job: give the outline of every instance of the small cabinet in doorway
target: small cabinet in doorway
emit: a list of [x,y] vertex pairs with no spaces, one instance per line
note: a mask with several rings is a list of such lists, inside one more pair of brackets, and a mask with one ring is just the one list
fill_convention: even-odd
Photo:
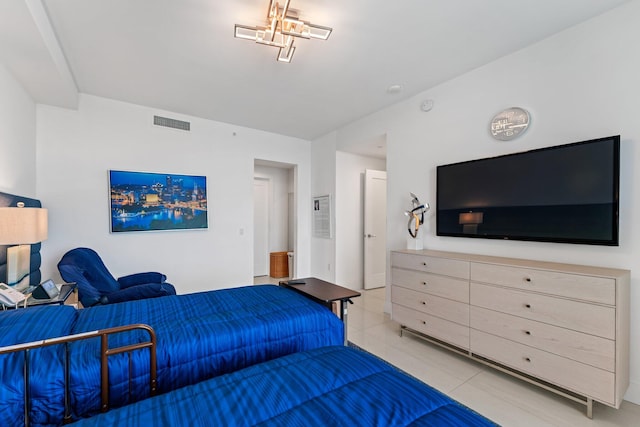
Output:
[[270,277],[279,278],[288,277],[288,253],[285,251],[281,252],[270,252]]

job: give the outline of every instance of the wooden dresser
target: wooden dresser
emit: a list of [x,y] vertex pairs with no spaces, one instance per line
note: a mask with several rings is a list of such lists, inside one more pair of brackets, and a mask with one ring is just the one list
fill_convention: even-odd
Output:
[[618,408],[629,385],[629,270],[614,269],[447,252],[402,250],[391,253],[391,282],[392,318],[401,324],[401,331],[407,331],[587,405],[587,415],[591,418],[593,400]]

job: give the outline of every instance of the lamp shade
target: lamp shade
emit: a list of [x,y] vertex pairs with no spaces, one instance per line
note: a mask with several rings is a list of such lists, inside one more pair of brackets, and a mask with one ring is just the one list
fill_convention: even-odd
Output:
[[468,212],[464,213],[460,213],[459,216],[459,224],[482,224],[483,222],[483,213],[481,212]]
[[40,242],[47,239],[48,229],[48,213],[47,209],[40,208],[18,207],[0,207],[0,244],[8,245],[17,244],[32,244]]

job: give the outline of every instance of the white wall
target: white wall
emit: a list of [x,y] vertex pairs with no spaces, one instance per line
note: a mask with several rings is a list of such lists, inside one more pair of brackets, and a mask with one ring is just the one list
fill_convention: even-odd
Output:
[[[335,133],[331,133],[314,141],[311,145],[312,171],[311,192],[312,197],[327,195],[331,195],[332,217],[332,235],[331,239],[312,237],[311,242],[312,263],[311,268],[311,276],[332,282],[335,281],[335,202],[336,176],[336,146]],[[310,208],[312,201],[310,197],[302,202]],[[296,272],[298,277],[305,277],[303,275]]]
[[336,240],[335,279],[337,284],[354,289],[362,289],[364,285],[364,243],[363,239],[364,231],[364,177],[365,169],[386,170],[386,160],[382,159],[369,157],[338,151],[336,155],[336,188],[335,195]]
[[4,66],[0,63],[0,191],[30,197],[36,197],[36,107],[35,103],[13,76]]
[[[345,127],[333,133],[338,145],[343,141],[387,133],[388,209],[388,249],[405,247],[406,222],[402,213],[409,202],[408,191],[416,192],[434,207],[436,165],[621,134],[620,247],[613,247],[437,237],[435,233],[435,219],[432,208],[425,225],[425,248],[622,268],[631,270],[631,387],[625,398],[640,404],[640,273],[637,262],[640,257],[640,227],[636,226],[640,213],[640,175],[633,170],[640,166],[640,126],[638,103],[640,91],[640,56],[632,53],[640,38],[640,1],[633,1],[608,13],[464,75]],[[488,135],[489,120],[496,113],[511,106],[519,106],[529,110],[532,116],[531,126],[525,134],[511,142],[497,142]],[[420,101],[429,98],[436,102],[430,113],[420,112]]]
[[[269,217],[269,252],[288,251],[288,224],[289,220],[288,211],[288,195],[290,186],[289,181],[290,170],[281,168],[257,165],[256,164],[254,172],[255,177],[267,179],[269,183],[269,212],[265,212]],[[257,206],[253,209],[264,209],[264,207]]]
[[[149,270],[163,271],[180,293],[241,285],[252,283],[253,259],[253,190],[254,158],[298,165],[297,186],[301,200],[310,201],[310,142],[302,140],[192,117],[188,117],[97,97],[81,95],[79,111],[74,111],[46,106],[37,106],[38,196],[49,210],[49,239],[43,247],[43,277],[59,277],[55,265],[63,254],[74,247],[87,246],[96,249],[115,276]],[[207,176],[209,217],[209,229],[165,232],[138,232],[109,234],[109,196],[107,174],[108,169],[203,175]],[[300,214],[296,259],[298,270],[305,275],[309,274],[310,207],[306,203],[297,207]],[[192,122],[190,132],[152,126],[152,118],[154,113]]]
[[[287,250],[290,252],[295,251],[296,221],[296,214],[295,205],[298,198],[296,195],[295,179],[296,169],[292,168],[288,170],[288,182],[289,184],[287,192],[287,212],[288,216],[287,237]],[[294,272],[289,271],[290,276],[292,276]]]

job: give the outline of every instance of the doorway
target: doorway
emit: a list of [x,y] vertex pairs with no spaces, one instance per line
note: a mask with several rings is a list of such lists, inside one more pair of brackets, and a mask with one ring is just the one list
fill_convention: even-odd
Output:
[[[351,289],[365,289],[365,240],[374,240],[365,238],[366,233],[381,236],[376,238],[379,243],[383,240],[382,234],[386,236],[386,223],[380,233],[365,229],[365,175],[367,170],[382,171],[386,170],[386,160],[349,152],[337,151],[336,156],[336,184],[335,211],[335,282]],[[375,212],[385,215],[386,206],[375,208]],[[384,286],[384,280],[377,286]],[[385,190],[387,186],[381,185]]]
[[[254,283],[275,283],[288,277],[292,277],[295,269],[296,224],[296,188],[295,183],[296,165],[255,159],[254,165]],[[280,257],[282,252],[287,252],[287,276],[282,276],[282,269],[278,268],[277,277],[271,277],[271,255]],[[292,264],[290,269],[288,264]]]

